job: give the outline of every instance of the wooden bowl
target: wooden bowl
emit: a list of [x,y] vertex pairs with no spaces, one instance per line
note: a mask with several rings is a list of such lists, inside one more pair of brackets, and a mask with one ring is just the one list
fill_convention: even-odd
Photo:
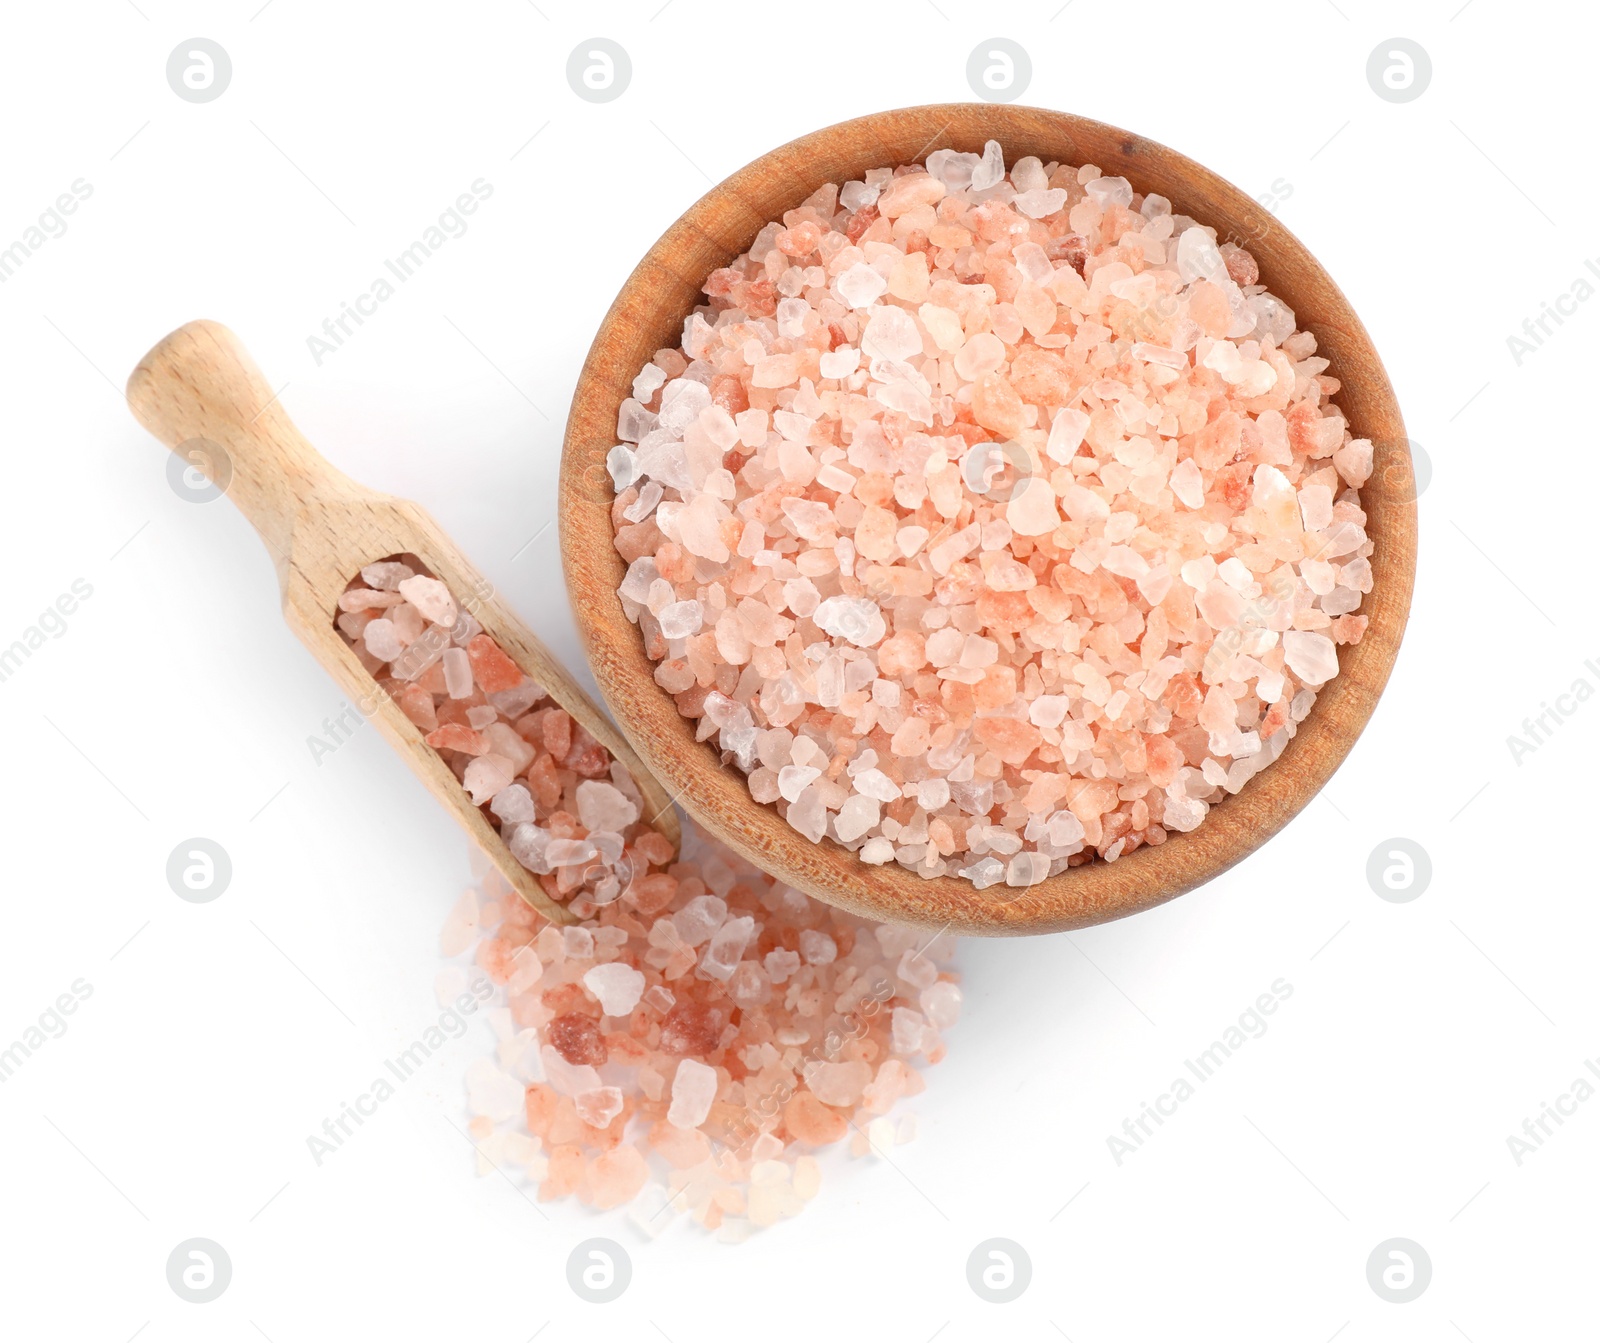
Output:
[[[704,195],[651,248],[622,288],[596,335],[579,380],[568,419],[560,478],[561,546],[572,604],[600,690],[626,736],[669,791],[709,832],[767,872],[816,898],[873,918],[993,935],[1048,932],[1097,924],[1160,904],[1217,876],[1273,835],[1313,798],[1343,759],[1368,720],[1393,665],[1408,612],[1415,567],[1415,490],[1405,430],[1391,385],[1367,333],[1338,287],[1298,240],[1251,197],[1185,156],[1128,132],[1068,114],[1016,105],[950,104],[889,111],[828,127],[765,154]],[[1089,162],[1171,200],[1174,212],[1191,216],[1254,253],[1262,282],[1294,309],[1299,327],[1312,331],[1343,387],[1336,398],[1355,435],[1375,443],[1375,470],[1361,494],[1373,543],[1373,589],[1360,608],[1371,620],[1361,644],[1339,649],[1341,669],[1279,759],[1215,808],[1198,828],[1109,863],[1097,860],[1021,890],[998,885],[979,892],[962,877],[924,879],[893,864],[871,867],[828,839],[814,845],[789,827],[773,808],[753,802],[741,772],[721,761],[657,685],[637,627],[625,618],[616,590],[627,568],[613,546],[609,512],[614,494],[602,460],[616,441],[617,411],[639,369],[662,347],[676,347],[707,275],[747,249],[759,229],[826,183],[859,179],[867,169],[919,162],[938,147],[978,152],[988,138],[1000,141],[1008,165],[1023,155],[1078,164]]]

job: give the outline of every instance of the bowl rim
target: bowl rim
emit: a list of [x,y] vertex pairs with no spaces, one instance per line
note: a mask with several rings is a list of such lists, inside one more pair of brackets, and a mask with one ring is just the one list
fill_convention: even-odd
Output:
[[[1204,884],[1253,852],[1306,806],[1341,763],[1368,722],[1394,664],[1409,612],[1416,562],[1415,486],[1408,443],[1395,392],[1370,337],[1337,285],[1298,239],[1249,195],[1185,155],[1132,132],[1064,112],[1015,104],[957,103],[893,109],[834,124],[770,150],[710,189],[664,232],[632,271],[600,324],[577,382],[563,441],[558,504],[563,565],[575,619],[600,693],[624,734],[674,798],[707,831],[768,873],[813,897],[875,919],[991,935],[1049,932],[1098,924],[1148,909]],[[1098,167],[1171,199],[1173,210],[1216,228],[1219,237],[1251,245],[1265,285],[1295,311],[1298,328],[1311,330],[1341,387],[1334,397],[1356,437],[1374,442],[1374,473],[1360,491],[1373,543],[1373,588],[1359,608],[1370,621],[1361,643],[1339,648],[1340,668],[1278,760],[1213,809],[1199,827],[1111,862],[1097,859],[1029,887],[976,889],[962,877],[923,878],[892,863],[873,868],[827,838],[814,844],[749,795],[743,775],[695,737],[696,725],[655,682],[638,628],[625,618],[616,591],[626,567],[611,541],[612,489],[603,458],[616,441],[616,412],[638,370],[658,348],[674,346],[708,273],[748,248],[758,229],[829,181],[844,182],[870,169],[923,161],[935,149],[979,150],[989,137],[1001,141],[1008,165],[1024,154]]]

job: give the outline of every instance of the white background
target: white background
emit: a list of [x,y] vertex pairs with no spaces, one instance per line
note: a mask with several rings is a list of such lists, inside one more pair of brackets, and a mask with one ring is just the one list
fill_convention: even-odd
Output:
[[[1591,1331],[1600,1098],[1585,1105],[1519,1168],[1505,1140],[1599,1055],[1591,826],[1598,703],[1517,765],[1505,739],[1600,656],[1593,620],[1595,303],[1517,366],[1506,339],[1600,255],[1590,143],[1597,23],[1583,9],[1490,1],[1418,3],[872,3],[367,4],[81,0],[7,9],[0,73],[5,149],[0,248],[81,176],[94,194],[0,289],[5,521],[0,646],[81,577],[94,594],[0,690],[7,739],[0,1045],[17,1037],[77,978],[94,986],[68,1026],[0,1086],[0,1328],[14,1339],[195,1339],[813,1337],[927,1339],[1523,1340]],[[1431,456],[1413,620],[1393,679],[1367,733],[1327,791],[1288,830],[1223,879],[1155,913],[1070,936],[962,946],[968,1010],[917,1108],[922,1134],[885,1162],[839,1162],[805,1215],[733,1248],[681,1224],[650,1245],[620,1221],[473,1177],[460,1070],[489,1045],[481,1026],[318,1169],[304,1141],[433,1018],[438,927],[467,873],[462,840],[371,730],[315,765],[305,744],[341,697],[281,624],[267,555],[232,506],[181,501],[165,480],[167,453],[129,419],[119,387],[145,348],[183,320],[213,316],[239,331],[309,438],[356,479],[421,500],[561,656],[580,665],[550,529],[562,418],[592,332],[635,259],[709,183],[797,134],[874,109],[968,97],[967,54],[996,34],[1023,43],[1034,65],[1024,101],[1105,119],[1182,149],[1256,195],[1291,184],[1278,212],[1348,292],[1388,363],[1413,435]],[[320,368],[306,340],[479,176],[495,189],[472,223]],[[1278,977],[1294,987],[1272,1022],[1120,1167],[1105,1142]],[[628,1245],[634,1283],[616,1304],[589,1306],[567,1290],[566,1255],[593,1234]],[[183,904],[165,882],[167,854],[192,835],[213,838],[232,855],[233,885],[213,904]],[[595,34],[627,47],[633,85],[609,105],[581,102],[564,80],[567,53]],[[225,1245],[235,1277],[212,1305],[181,1302],[164,1279],[168,1251],[193,1235]],[[198,34],[232,54],[233,84],[215,103],[181,102],[163,77],[169,51]],[[1026,1247],[1034,1280],[1013,1305],[983,1303],[965,1279],[968,1252],[992,1235]],[[1419,1301],[1394,1306],[1367,1286],[1369,1251],[1399,1235],[1427,1248],[1434,1279]],[[1398,835],[1432,855],[1432,885],[1410,904],[1381,902],[1364,876],[1369,853]],[[1432,86],[1401,106],[1368,88],[1368,53],[1398,34],[1431,53]]]

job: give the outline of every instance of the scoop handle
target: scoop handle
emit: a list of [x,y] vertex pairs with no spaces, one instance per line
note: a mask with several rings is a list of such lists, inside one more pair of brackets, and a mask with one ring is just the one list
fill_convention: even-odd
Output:
[[233,332],[217,322],[197,319],[168,334],[145,355],[129,377],[126,394],[131,411],[142,426],[230,498],[257,530],[284,574],[296,514],[317,491],[336,484],[348,491],[355,485],[331,466],[297,430],[255,363]]

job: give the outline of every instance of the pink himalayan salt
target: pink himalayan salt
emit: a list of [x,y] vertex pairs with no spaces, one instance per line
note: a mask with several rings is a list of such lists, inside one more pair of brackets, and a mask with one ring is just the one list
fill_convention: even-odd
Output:
[[1109,860],[1200,824],[1210,808],[1276,759],[1337,667],[1336,646],[1361,639],[1372,549],[1358,492],[1372,471],[1372,444],[1353,438],[1332,399],[1340,386],[1287,307],[1260,287],[1253,256],[1098,168],[1019,160],[1008,179],[998,143],[979,156],[936,151],[927,162],[819,191],[759,234],[750,251],[711,276],[679,350],[659,352],[622,406],[612,454],[617,545],[630,567],[619,593],[677,706],[797,831],[927,875],[964,874],[977,885],[1027,886],[1097,855]]
[[472,759],[468,764],[462,778],[462,785],[470,794],[475,804],[482,805],[489,804],[499,792],[511,783],[516,776],[512,761],[499,754],[488,753]]
[[457,613],[456,604],[445,584],[436,579],[422,574],[400,581],[398,588],[400,595],[419,612],[423,619],[430,623],[448,627],[454,624]]
[[487,695],[515,688],[524,678],[519,668],[487,634],[479,634],[467,644],[466,650],[477,684]]
[[588,1164],[586,1172],[589,1186],[590,1202],[600,1210],[623,1206],[640,1193],[649,1177],[649,1166],[644,1156],[637,1148],[621,1146],[595,1156]]
[[[452,947],[468,921],[483,927],[475,959],[497,983],[504,1007],[490,1015],[499,1039],[492,1065],[473,1070],[472,1081],[481,1104],[498,1114],[505,1108],[498,1076],[511,1076],[525,1089],[521,1112],[510,1119],[485,1119],[472,1129],[482,1170],[527,1176],[544,1200],[574,1196],[597,1209],[633,1204],[633,1219],[650,1236],[684,1210],[708,1230],[765,1226],[799,1212],[821,1183],[813,1151],[870,1130],[878,1146],[910,1137],[910,1126],[876,1123],[924,1085],[913,1060],[943,1057],[943,1032],[956,1023],[961,995],[950,966],[954,939],[896,926],[879,926],[811,901],[752,868],[689,824],[682,856],[668,871],[651,870],[580,926],[556,929],[526,907],[490,872],[468,915],[458,903],[449,926]],[[633,970],[647,986],[627,1017],[604,1016],[592,988],[598,970]],[[735,973],[726,985],[701,971],[698,960],[728,923],[752,924]],[[644,869],[658,869],[670,853],[644,859]],[[766,992],[731,996],[757,980]],[[535,979],[519,968],[530,961],[542,969]],[[688,947],[679,926],[698,940]]]
[[605,1086],[581,1093],[574,1098],[574,1105],[578,1118],[584,1123],[596,1129],[606,1128],[624,1109],[624,1100],[621,1090],[613,1086]]
[[[337,626],[366,668],[447,763],[521,864],[536,874],[549,897],[581,913],[617,897],[634,872],[670,854],[670,844],[641,821],[642,797],[627,771],[533,683],[416,556],[405,556],[368,565],[340,598]],[[352,631],[347,621],[375,609],[383,612]],[[452,936],[466,936],[464,922]]]
[[400,583],[414,576],[416,570],[404,562],[391,560],[377,562],[363,567],[360,575],[362,582],[369,588],[386,592],[398,591]]
[[379,617],[367,623],[361,636],[367,652],[380,662],[388,662],[399,656],[404,650],[408,641],[403,639],[395,622],[387,617]]

